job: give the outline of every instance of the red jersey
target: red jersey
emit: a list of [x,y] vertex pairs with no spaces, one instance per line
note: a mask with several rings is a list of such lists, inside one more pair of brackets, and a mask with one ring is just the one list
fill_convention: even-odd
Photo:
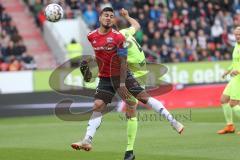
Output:
[[125,40],[124,36],[119,32],[113,29],[111,29],[108,33],[104,34],[100,33],[97,29],[88,34],[88,39],[92,46],[95,52],[95,55],[99,70],[99,72],[98,76],[100,77],[104,77],[119,76],[120,74],[120,59],[118,55],[117,54],[117,50],[120,49],[124,49],[123,44]]

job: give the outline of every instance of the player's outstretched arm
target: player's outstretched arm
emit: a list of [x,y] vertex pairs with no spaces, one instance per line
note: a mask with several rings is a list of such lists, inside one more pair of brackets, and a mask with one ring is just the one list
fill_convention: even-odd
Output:
[[135,28],[136,31],[140,29],[142,27],[140,25],[136,20],[129,16],[128,11],[126,9],[122,8],[120,11],[121,16],[125,18],[131,25],[131,26]]

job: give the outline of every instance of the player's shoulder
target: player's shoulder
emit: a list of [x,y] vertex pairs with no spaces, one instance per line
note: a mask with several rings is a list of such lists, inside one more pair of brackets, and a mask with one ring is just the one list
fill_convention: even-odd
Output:
[[97,29],[94,30],[89,32],[87,36],[88,37],[92,36],[97,33]]
[[118,31],[114,29],[112,29],[112,33],[117,35],[121,35],[122,34]]
[[131,27],[125,28],[120,30],[119,32],[123,34],[125,37],[132,36],[136,33],[136,29],[134,27],[130,26]]
[[123,34],[118,31],[114,29],[112,29],[112,34],[114,34],[114,36],[115,36],[119,39],[125,39]]
[[123,37],[128,37],[130,33],[129,34],[129,29],[127,28],[125,28],[118,31],[123,35],[125,36]]
[[126,33],[126,29],[123,29],[119,30],[120,33],[124,35]]
[[129,32],[131,30],[135,28],[131,26],[130,27],[122,29],[118,32],[122,33]]
[[87,37],[90,42],[93,38],[94,37],[97,35],[97,29],[96,29],[92,31],[87,34]]

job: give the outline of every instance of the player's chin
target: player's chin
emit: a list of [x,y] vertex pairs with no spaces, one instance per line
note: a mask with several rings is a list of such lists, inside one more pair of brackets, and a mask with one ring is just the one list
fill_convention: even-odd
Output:
[[102,26],[106,29],[107,29],[111,28],[113,25],[114,24],[107,24]]

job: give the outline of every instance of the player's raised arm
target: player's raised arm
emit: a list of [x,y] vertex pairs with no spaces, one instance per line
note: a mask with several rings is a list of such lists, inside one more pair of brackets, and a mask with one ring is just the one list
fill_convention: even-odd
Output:
[[140,29],[141,27],[139,23],[134,19],[130,17],[127,10],[123,8],[120,10],[120,12],[121,16],[125,18],[130,24],[131,26],[135,28],[136,31]]

